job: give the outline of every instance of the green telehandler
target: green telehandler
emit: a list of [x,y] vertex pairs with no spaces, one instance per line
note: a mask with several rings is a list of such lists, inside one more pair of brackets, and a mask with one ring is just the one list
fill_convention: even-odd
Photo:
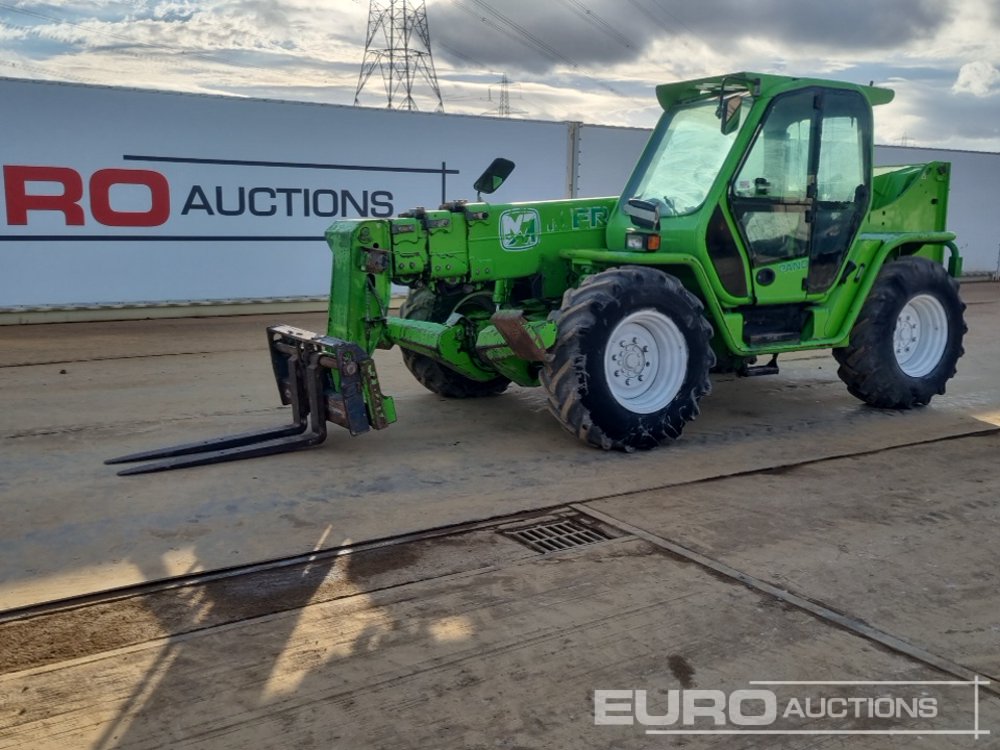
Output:
[[[415,209],[396,218],[335,221],[325,235],[333,256],[328,326],[325,335],[276,324],[266,331],[281,402],[293,408],[290,425],[123,456],[110,462],[154,461],[119,473],[142,473],[284,452],[320,443],[329,420],[355,434],[385,427],[397,419],[392,399],[382,394],[371,355],[378,348],[400,347],[405,365],[428,390],[453,398],[495,396],[512,384],[545,388],[550,411],[563,426],[586,443],[607,450],[648,449],[678,437],[711,389],[710,373],[773,374],[780,353],[831,348],[849,392],[871,406],[900,410],[928,403],[955,373],[966,328],[958,288],[961,260],[953,234],[945,230],[950,165],[942,162],[886,168],[873,168],[872,107],[892,101],[892,90],[839,82],[743,72],[658,86],[655,92],[664,111],[621,196],[507,204],[482,202],[509,176],[514,163],[498,158],[476,182],[477,202],[451,202],[435,210]],[[393,283],[410,288],[397,316],[388,314]]]

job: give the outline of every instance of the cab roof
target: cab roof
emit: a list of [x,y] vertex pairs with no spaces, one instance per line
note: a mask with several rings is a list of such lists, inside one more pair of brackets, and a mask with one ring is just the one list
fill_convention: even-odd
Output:
[[739,72],[725,75],[664,84],[655,87],[658,100],[664,109],[668,109],[676,102],[709,94],[718,94],[725,91],[749,90],[753,96],[770,96],[790,90],[814,86],[830,87],[859,91],[872,106],[889,103],[894,97],[894,91],[890,89],[831,80],[814,78],[805,78],[747,72]]

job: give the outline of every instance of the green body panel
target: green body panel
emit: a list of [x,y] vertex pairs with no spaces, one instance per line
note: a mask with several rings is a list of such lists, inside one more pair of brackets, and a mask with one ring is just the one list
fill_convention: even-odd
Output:
[[[931,230],[944,231],[946,224],[950,178],[950,165],[942,161],[925,164],[890,167],[878,167],[874,171],[872,207],[866,224],[862,226],[861,232],[915,232]],[[943,260],[943,249],[939,243],[916,250],[910,249],[910,254],[918,254],[939,262]]]
[[[376,347],[392,345],[385,337],[385,324],[392,282],[387,274],[369,274],[366,269],[372,258],[372,251],[391,246],[388,224],[380,221],[337,221],[327,229],[326,239],[333,255],[333,266],[327,328],[329,334],[348,342],[357,343],[370,354]],[[396,411],[393,398],[371,391],[372,385],[365,379],[363,387],[364,399],[372,424],[396,422]],[[331,369],[330,375],[334,389],[341,390],[340,373]],[[372,419],[373,412],[380,416],[382,420]]]
[[337,221],[327,229],[326,239],[333,255],[331,287],[328,317],[328,334],[349,342],[356,343],[369,352],[384,343],[385,324],[391,288],[389,273],[368,273],[366,266],[372,256],[370,251],[392,247],[388,221]]
[[[476,340],[476,351],[482,359],[490,363],[496,371],[519,385],[528,386],[538,385],[538,368],[536,362],[520,358],[513,349],[510,343],[495,326],[491,325],[482,329]],[[555,343],[558,333],[556,325],[548,320],[527,321],[526,327],[528,334],[535,345],[543,351],[548,349]]]
[[[567,248],[603,248],[605,244],[605,229],[612,209],[617,201],[617,197],[589,199],[550,201],[526,204],[468,204],[468,212],[485,216],[469,223],[467,251],[471,259],[469,282],[492,283],[499,279],[509,280],[539,277],[541,297],[561,296],[569,284],[565,265],[560,258],[560,253]],[[432,241],[431,254],[437,254]]]
[[[326,234],[334,258],[328,334],[360,345],[368,351],[395,345],[429,356],[472,380],[485,381],[502,375],[521,385],[536,385],[541,355],[555,343],[558,332],[548,316],[561,306],[563,295],[588,275],[622,265],[649,265],[674,275],[701,300],[716,332],[712,344],[721,361],[782,352],[843,346],[882,265],[902,255],[918,254],[943,263],[957,277],[962,263],[946,225],[950,166],[940,162],[873,169],[869,107],[891,101],[892,91],[831,81],[743,73],[658,86],[656,96],[666,111],[637,164],[622,196],[505,204],[457,202],[432,211],[418,209],[391,220],[337,221]],[[835,266],[829,261],[824,282],[812,286],[813,249],[798,257],[756,257],[738,213],[736,180],[756,141],[762,138],[775,101],[814,92],[815,111],[820,112],[825,100],[861,102],[864,153],[859,159],[867,173],[849,205],[856,209]],[[741,97],[739,128],[720,131],[727,140],[715,172],[705,179],[701,203],[663,216],[649,226],[639,224],[627,210],[632,188],[650,173],[674,111],[735,93]],[[402,320],[387,314],[391,283],[414,287],[428,286],[446,297],[490,293],[499,311],[519,311],[524,315],[520,341],[510,340],[485,312],[435,321]],[[752,335],[751,312],[790,309],[801,326],[788,341]],[[824,206],[813,192],[811,206]]]
[[459,324],[453,325],[443,325],[425,321],[407,320],[395,316],[389,318],[387,322],[388,334],[393,341],[408,349],[440,361],[447,361],[451,368],[470,379],[485,382],[496,377],[496,372],[485,369],[475,357],[474,348],[470,354],[465,327]]
[[506,204],[468,203],[455,206],[455,210],[418,211],[413,217],[406,214],[391,222],[393,256],[392,271],[394,282],[407,285],[441,282],[451,284],[470,282],[484,284],[541,275],[543,296],[561,294],[568,281],[560,275],[559,252],[568,247],[604,247],[606,224],[618,198],[605,198],[549,201],[527,204]]

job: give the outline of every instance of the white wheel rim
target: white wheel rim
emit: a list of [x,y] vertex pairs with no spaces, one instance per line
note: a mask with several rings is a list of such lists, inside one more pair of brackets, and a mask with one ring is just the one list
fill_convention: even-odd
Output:
[[894,331],[893,340],[894,353],[898,365],[904,374],[915,378],[925,376],[935,369],[944,354],[948,340],[948,326],[947,315],[940,301],[931,295],[921,294],[910,299],[900,311]]
[[662,409],[674,399],[682,386],[687,372],[689,353],[686,339],[676,324],[667,316],[652,308],[630,314],[618,323],[609,337],[604,356],[605,377],[611,394],[618,404],[635,413],[648,414]]

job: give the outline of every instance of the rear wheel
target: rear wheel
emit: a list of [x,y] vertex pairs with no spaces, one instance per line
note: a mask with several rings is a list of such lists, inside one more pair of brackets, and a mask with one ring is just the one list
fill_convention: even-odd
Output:
[[[469,398],[496,395],[503,392],[510,383],[509,379],[500,377],[487,381],[476,381],[466,377],[424,355],[403,348],[402,355],[404,363],[420,384],[432,392],[451,398]],[[488,312],[492,309],[492,296],[487,292],[478,292],[468,295],[440,295],[428,288],[424,287],[412,290],[400,308],[400,316],[409,319],[444,323],[453,312],[463,313]]]
[[832,352],[840,365],[838,375],[847,385],[850,393],[870,405],[883,408],[905,409],[927,404],[935,394],[944,394],[947,381],[955,374],[957,361],[964,352],[962,341],[966,328],[963,315],[965,307],[958,294],[958,286],[941,265],[921,257],[905,257],[884,266],[852,330],[848,346]]
[[548,393],[548,408],[564,427],[588,443],[606,450],[648,449],[680,435],[684,425],[699,414],[698,401],[711,390],[708,374],[716,359],[709,343],[713,332],[699,301],[674,277],[656,269],[641,267],[616,268],[588,277],[580,287],[566,292],[561,309],[552,315],[560,333],[540,377]]

